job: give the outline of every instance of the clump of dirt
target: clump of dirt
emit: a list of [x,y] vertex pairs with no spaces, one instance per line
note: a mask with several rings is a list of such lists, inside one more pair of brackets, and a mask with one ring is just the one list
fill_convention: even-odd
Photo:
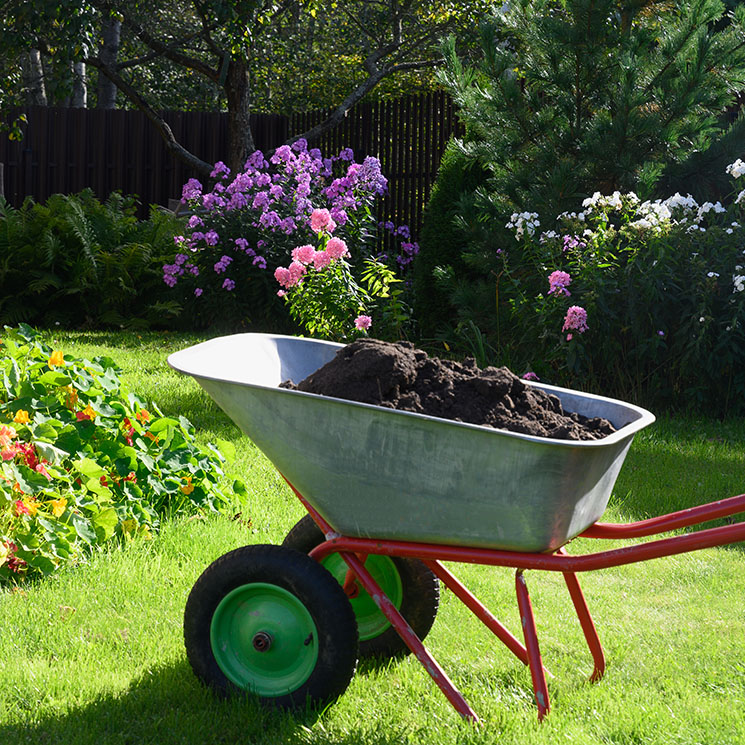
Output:
[[537,436],[569,440],[601,439],[616,430],[606,419],[585,417],[576,413],[565,412],[558,397],[528,384],[505,367],[487,367],[480,370],[473,359],[457,362],[431,357],[408,342],[391,343],[365,338],[344,346],[331,361],[297,384],[290,381],[282,382],[281,387],[343,399],[425,414],[436,417],[508,430]]

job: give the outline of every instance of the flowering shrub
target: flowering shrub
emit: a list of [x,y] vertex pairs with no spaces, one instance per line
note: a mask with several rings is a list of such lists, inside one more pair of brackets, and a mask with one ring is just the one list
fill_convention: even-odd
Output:
[[[500,355],[509,355],[513,364],[538,373],[541,379],[660,405],[705,407],[711,412],[745,412],[745,227],[745,189],[734,193],[729,207],[676,194],[668,199],[642,202],[632,193],[595,194],[583,202],[581,211],[561,214],[552,228],[538,235],[536,214],[515,215],[508,224],[515,234],[515,244],[494,251],[492,276],[497,276]],[[735,180],[745,174],[745,164],[738,160],[726,169]]]
[[185,419],[164,417],[154,404],[148,404],[122,388],[112,359],[80,360],[44,344],[33,329],[23,325],[5,331],[0,341],[0,371],[3,383],[0,394],[0,582],[51,573],[60,567],[81,562],[91,549],[111,540],[149,539],[159,526],[161,515],[201,509],[220,510],[228,503],[228,496],[218,484],[224,458],[214,446],[204,450],[195,444],[193,426]]
[[[368,157],[356,164],[352,150],[346,147],[334,158],[324,158],[318,149],[309,149],[303,139],[277,149],[268,161],[259,150],[248,158],[243,172],[233,175],[223,163],[217,163],[211,176],[217,180],[211,190],[205,191],[201,183],[191,178],[183,188],[183,199],[193,213],[188,222],[189,233],[176,237],[177,253],[173,262],[163,266],[165,284],[180,289],[194,315],[204,322],[251,323],[275,326],[288,323],[277,295],[298,284],[299,275],[328,270],[332,261],[346,260],[322,276],[330,277],[340,274],[339,267],[345,267],[346,282],[353,274],[360,281],[365,260],[378,258],[378,226],[374,214],[375,201],[385,194],[388,184],[375,157]],[[400,244],[396,256],[385,262],[394,267],[406,267],[419,248],[411,242],[407,226],[383,225]],[[303,292],[294,291],[290,310],[306,300],[315,302],[317,293],[309,292],[312,283],[305,279]],[[290,285],[283,271],[278,278],[275,271],[280,267],[293,273]],[[291,313],[301,324],[311,312]],[[341,256],[334,256],[339,240],[347,247]],[[321,235],[317,258],[312,254]],[[315,331],[327,334],[325,323]],[[351,329],[353,316],[346,321]]]

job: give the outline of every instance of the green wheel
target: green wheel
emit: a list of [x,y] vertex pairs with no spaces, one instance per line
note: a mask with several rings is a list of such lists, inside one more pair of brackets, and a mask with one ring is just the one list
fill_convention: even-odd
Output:
[[256,695],[265,705],[295,709],[309,705],[323,705],[344,693],[356,669],[358,646],[356,622],[351,606],[339,584],[323,567],[301,553],[277,546],[258,545],[242,547],[219,558],[205,570],[193,587],[185,607],[184,634],[187,656],[197,678],[224,695],[242,691]]
[[[365,566],[392,602],[397,607],[419,638],[423,640],[429,632],[434,622],[439,604],[439,584],[437,578],[422,562],[416,560],[370,554],[367,559]],[[350,600],[357,622],[360,643],[359,650],[362,657],[390,657],[409,653],[409,649],[366,591],[361,586]],[[310,516],[306,514],[289,532],[282,545],[307,553],[324,541],[324,535]],[[331,554],[322,560],[321,564],[343,586],[348,566],[339,554]]]

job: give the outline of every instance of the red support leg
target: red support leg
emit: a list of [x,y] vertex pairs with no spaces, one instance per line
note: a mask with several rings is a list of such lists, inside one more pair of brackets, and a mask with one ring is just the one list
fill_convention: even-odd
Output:
[[[593,658],[594,665],[593,674],[589,677],[590,682],[598,682],[603,676],[606,667],[604,652],[582,590],[575,574],[570,572],[564,572],[563,574],[587,643]],[[566,551],[562,548],[557,553],[564,555]]]
[[522,570],[518,569],[516,573],[516,590],[518,603],[528,656],[535,698],[538,709],[538,720],[542,720],[550,710],[549,698],[536,631],[535,622],[528,590]]
[[459,714],[475,723],[479,723],[479,718],[434,658],[425,647],[398,610],[388,598],[357,556],[350,553],[339,553],[349,567],[357,576],[358,580],[399,634],[408,647],[424,667],[427,672]]

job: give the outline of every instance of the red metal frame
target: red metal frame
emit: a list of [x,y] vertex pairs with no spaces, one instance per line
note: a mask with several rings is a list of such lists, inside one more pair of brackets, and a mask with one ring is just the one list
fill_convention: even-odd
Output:
[[[539,719],[543,719],[550,710],[545,668],[541,658],[533,612],[524,573],[528,569],[562,572],[594,663],[590,681],[595,682],[601,679],[605,669],[604,652],[575,573],[613,567],[741,541],[745,540],[745,522],[707,529],[611,550],[582,555],[569,555],[563,546],[553,553],[527,553],[457,546],[347,537],[338,534],[292,485],[288,483],[328,539],[311,551],[310,556],[319,561],[331,553],[339,553],[350,569],[344,588],[349,594],[353,589],[352,573],[372,598],[459,714],[477,723],[478,717],[364,566],[366,555],[371,554],[419,559],[424,562],[434,573],[514,655],[529,667]],[[516,593],[523,631],[524,645],[509,632],[450,571],[442,565],[442,561],[512,567],[516,569]],[[596,523],[582,533],[582,537],[601,539],[624,539],[650,536],[745,512],[745,494],[657,517],[628,524]]]

